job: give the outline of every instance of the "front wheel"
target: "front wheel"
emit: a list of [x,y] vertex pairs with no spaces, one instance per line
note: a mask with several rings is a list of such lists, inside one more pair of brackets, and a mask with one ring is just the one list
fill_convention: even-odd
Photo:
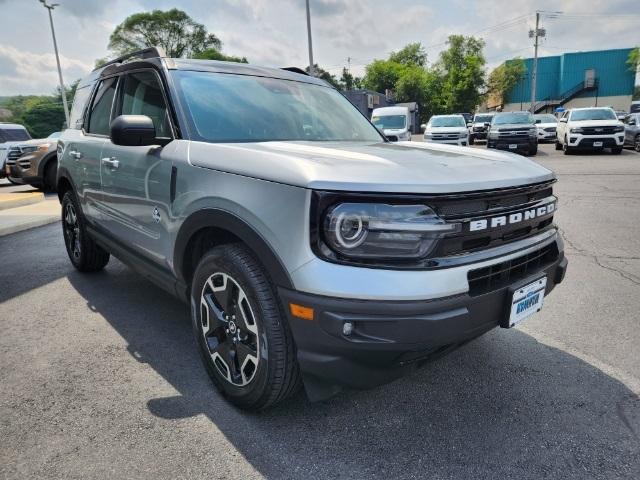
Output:
[[617,155],[622,153],[623,147],[615,147],[611,149],[612,154]]
[[261,410],[280,402],[294,393],[301,384],[300,376],[292,335],[273,286],[258,262],[247,248],[239,244],[214,247],[200,260],[193,278],[191,294],[192,326],[201,357],[209,375],[220,392],[232,403],[241,408],[249,410]]
[[636,136],[634,142],[634,149],[636,152],[640,152],[640,134]]
[[469,145],[474,145],[475,141],[475,140],[474,136],[469,136]]
[[564,155],[570,155],[572,152],[571,148],[568,146],[568,142],[566,137],[565,136],[564,142],[562,146]]
[[536,155],[538,150],[538,146],[536,145],[532,147],[531,147],[528,152],[530,156],[534,156]]
[[555,142],[555,150],[558,151],[563,149],[563,147],[561,143],[556,139]]
[[72,263],[77,270],[84,272],[94,272],[103,269],[107,264],[111,255],[101,247],[91,238],[86,230],[85,221],[73,191],[69,190],[65,194],[62,201],[62,223],[64,240],[67,253]]

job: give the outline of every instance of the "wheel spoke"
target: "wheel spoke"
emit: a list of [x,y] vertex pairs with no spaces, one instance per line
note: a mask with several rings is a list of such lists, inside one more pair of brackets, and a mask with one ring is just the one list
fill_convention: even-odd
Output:
[[224,315],[225,315],[224,311],[220,309],[214,300],[212,293],[203,295],[201,303],[205,310],[206,316],[206,326],[203,320],[203,331],[206,336],[214,334],[218,330],[226,328],[228,323]]
[[256,323],[251,310],[247,299],[244,293],[240,293],[238,297],[238,306],[236,309],[236,322],[241,330],[250,332],[256,335],[258,334],[257,327]]

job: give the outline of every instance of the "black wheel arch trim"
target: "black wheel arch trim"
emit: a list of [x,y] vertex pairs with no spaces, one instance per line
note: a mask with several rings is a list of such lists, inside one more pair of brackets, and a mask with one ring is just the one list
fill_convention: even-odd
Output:
[[56,187],[60,203],[64,195],[64,192],[60,190],[59,185],[62,180],[68,181],[71,186],[71,189],[75,192],[77,192],[75,184],[72,178],[70,173],[67,168],[58,164],[58,170],[56,178]]
[[44,174],[46,170],[47,167],[53,159],[57,159],[57,152],[54,151],[46,155],[40,162],[38,166],[38,177],[39,177],[44,180]]
[[273,282],[278,286],[293,289],[293,284],[291,278],[279,257],[260,233],[238,216],[228,211],[214,208],[208,208],[195,211],[189,215],[183,223],[177,235],[174,250],[174,269],[179,284],[188,287],[190,282],[186,277],[186,266],[184,261],[187,246],[195,233],[204,228],[217,228],[226,230],[240,239],[253,251],[266,270]]

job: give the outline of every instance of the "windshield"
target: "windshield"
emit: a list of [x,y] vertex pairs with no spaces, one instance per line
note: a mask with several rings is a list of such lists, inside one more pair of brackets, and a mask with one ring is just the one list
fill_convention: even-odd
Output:
[[571,120],[574,121],[597,120],[616,120],[617,118],[613,110],[606,108],[599,109],[593,108],[594,109],[576,110],[571,113]]
[[493,117],[493,115],[476,115],[474,118],[474,123],[490,123]]
[[383,129],[404,129],[406,122],[406,116],[402,115],[387,115],[383,116],[376,116],[372,117],[372,123],[377,127]]
[[178,95],[185,108],[193,139],[210,142],[251,142],[274,141],[355,141],[378,142],[383,141],[381,135],[344,96],[335,90],[324,86],[271,78],[245,75],[187,71],[174,71]]
[[532,115],[528,112],[514,112],[512,113],[507,113],[496,115],[494,118],[493,123],[497,125],[504,124],[530,124],[534,123]]
[[0,128],[0,143],[18,141],[30,140],[31,137],[25,128]]
[[536,114],[538,115],[534,115],[535,122],[538,123],[557,123],[557,120],[555,116],[550,114]]
[[449,116],[447,117],[432,117],[429,123],[431,127],[466,127],[465,119],[461,116]]

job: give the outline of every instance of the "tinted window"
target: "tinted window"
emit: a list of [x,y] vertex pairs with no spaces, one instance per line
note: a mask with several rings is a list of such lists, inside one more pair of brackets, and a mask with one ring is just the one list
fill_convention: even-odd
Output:
[[77,89],[74,96],[72,109],[70,113],[70,124],[68,128],[81,129],[83,125],[83,120],[84,114],[86,107],[91,91],[91,86],[81,88]]
[[109,135],[110,131],[111,112],[112,102],[114,97],[117,81],[117,77],[101,81],[93,101],[89,121],[88,132],[96,134]]
[[594,109],[576,110],[571,113],[571,121],[601,120],[614,120],[618,118],[612,109],[606,108]]
[[406,116],[402,115],[384,115],[382,116],[376,116],[372,117],[372,123],[379,128],[386,129],[404,129],[406,121]]
[[300,140],[315,141],[358,141],[379,142],[383,139],[378,132],[343,95],[329,87],[301,82],[245,75],[184,71],[173,71],[178,93],[191,123],[193,138],[211,142],[246,142]]
[[31,139],[31,137],[25,128],[0,128],[0,143],[15,141],[20,141],[27,140]]
[[432,127],[465,127],[466,125],[464,117],[460,116],[453,116],[435,117],[435,116],[430,119],[429,124]]
[[530,112],[515,112],[511,113],[505,113],[496,115],[493,121],[494,124],[534,124],[533,117]]
[[477,123],[489,123],[492,121],[493,117],[493,115],[476,115],[474,119],[474,122]]
[[155,73],[150,71],[146,71],[129,74],[124,77],[124,82],[121,115],[145,115],[151,118],[154,124],[157,137],[171,137],[170,129],[168,119],[168,114],[161,87]]
[[557,120],[555,116],[551,114],[535,114],[534,117],[536,123],[557,123]]

